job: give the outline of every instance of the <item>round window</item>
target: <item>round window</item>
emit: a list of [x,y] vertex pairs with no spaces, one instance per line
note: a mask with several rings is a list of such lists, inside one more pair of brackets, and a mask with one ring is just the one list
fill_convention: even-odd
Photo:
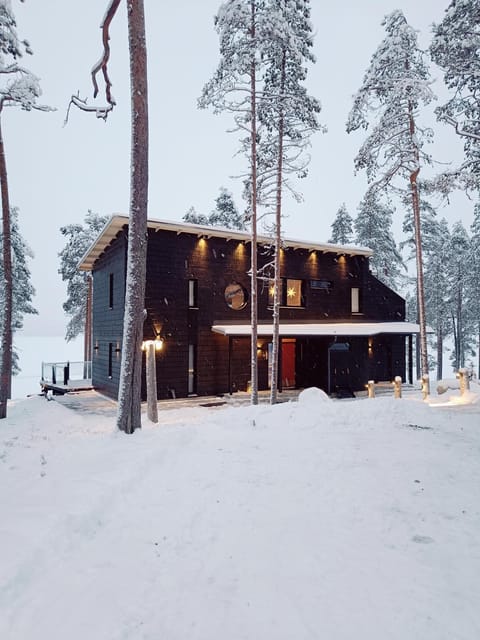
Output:
[[246,305],[248,296],[246,291],[240,284],[236,283],[232,283],[226,287],[224,295],[226,303],[228,307],[234,310],[239,310],[243,309]]

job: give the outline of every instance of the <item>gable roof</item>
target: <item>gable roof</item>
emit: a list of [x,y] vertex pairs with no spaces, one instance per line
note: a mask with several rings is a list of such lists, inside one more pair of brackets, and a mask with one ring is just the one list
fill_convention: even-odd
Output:
[[[172,231],[179,235],[183,233],[209,238],[213,237],[250,242],[250,235],[249,231],[241,231],[195,224],[155,219],[149,219],[147,223],[148,229]],[[100,233],[80,261],[78,268],[83,271],[92,271],[95,262],[102,254],[124,226],[129,224],[129,216],[124,214],[114,214],[109,219]],[[340,245],[329,243],[320,243],[283,237],[282,242],[285,247],[321,251],[319,252],[352,255],[359,255],[369,257],[374,253],[369,248],[351,245]],[[272,244],[272,238],[266,235],[258,234],[258,244]]]

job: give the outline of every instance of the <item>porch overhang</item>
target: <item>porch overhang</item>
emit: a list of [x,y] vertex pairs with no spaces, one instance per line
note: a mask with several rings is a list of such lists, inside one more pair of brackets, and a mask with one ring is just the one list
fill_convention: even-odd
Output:
[[[418,324],[407,322],[373,322],[369,323],[305,323],[297,324],[283,323],[279,326],[279,336],[371,336],[381,334],[390,334],[409,335],[419,333],[420,329]],[[225,336],[251,336],[251,324],[216,324],[212,326],[212,331]],[[262,324],[257,325],[257,336],[272,336],[272,324]]]

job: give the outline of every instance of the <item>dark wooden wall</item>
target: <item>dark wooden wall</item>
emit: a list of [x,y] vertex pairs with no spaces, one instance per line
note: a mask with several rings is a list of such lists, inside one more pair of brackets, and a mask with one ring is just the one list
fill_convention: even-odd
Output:
[[[125,292],[126,257],[126,236],[122,234],[103,254],[96,263],[93,275],[93,301],[92,308],[93,320],[92,325],[93,329],[92,384],[99,391],[111,397],[117,397],[119,380],[123,324]],[[110,309],[110,274],[113,274],[113,305]],[[109,358],[110,344],[112,344],[111,376],[109,376]]]
[[[250,303],[240,310],[230,309],[225,300],[225,288],[232,283],[240,284],[249,296],[250,243],[218,238],[199,238],[194,234],[165,231],[156,232],[150,229],[148,235],[147,278],[145,305],[147,314],[144,330],[144,339],[153,339],[159,334],[164,340],[164,347],[157,355],[157,382],[159,398],[182,397],[188,395],[188,359],[189,345],[194,345],[196,352],[196,393],[203,395],[228,392],[229,380],[234,390],[246,390],[250,376],[250,338],[233,338],[229,349],[229,339],[210,331],[213,324],[250,324]],[[369,274],[368,258],[288,248],[282,252],[282,276],[304,281],[305,306],[301,308],[281,307],[282,322],[341,322],[400,321],[405,317],[404,300]],[[94,386],[108,395],[117,396],[120,356],[114,353],[112,375],[108,378],[108,343],[121,344],[122,335],[126,245],[126,233],[121,233],[96,263],[94,273],[93,335],[94,345]],[[375,343],[375,360],[368,356],[367,338],[351,339],[351,378],[356,389],[371,377],[382,379],[400,363],[399,368],[404,367],[405,357],[394,338],[385,335],[382,342]],[[325,358],[332,338],[297,338],[297,386],[326,386]],[[272,313],[268,306],[268,282],[260,282],[259,303],[259,322],[271,323]],[[352,286],[361,289],[361,314],[351,314],[351,290]],[[197,280],[197,308],[188,307],[188,280]],[[259,388],[267,388],[267,361],[259,359]],[[313,289],[309,282],[313,280],[329,280],[332,284],[330,291]],[[110,310],[108,302],[109,273],[114,273],[114,306]],[[273,259],[269,247],[258,250],[260,267]],[[259,340],[266,349],[267,337]],[[231,356],[229,373],[229,351]]]

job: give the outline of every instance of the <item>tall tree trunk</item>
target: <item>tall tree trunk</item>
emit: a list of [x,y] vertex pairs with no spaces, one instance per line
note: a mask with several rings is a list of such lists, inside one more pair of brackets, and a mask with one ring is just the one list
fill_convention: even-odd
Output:
[[416,169],[410,174],[410,185],[411,191],[415,233],[416,257],[417,282],[418,312],[420,331],[420,352],[421,372],[422,376],[429,374],[428,361],[426,324],[425,301],[423,267],[423,257],[421,233],[420,205],[419,198],[417,180],[420,171],[419,160],[419,152],[418,147],[414,139],[415,133],[415,124],[412,105],[409,101],[409,124],[410,132],[416,165]]
[[[460,284],[459,290],[457,296],[457,320],[458,342],[458,347],[459,351],[458,356],[458,368],[463,368],[465,365],[464,338],[462,304],[462,294],[463,292]],[[461,274],[459,274],[458,282],[460,283]]]
[[437,380],[441,380],[443,377],[443,327],[440,321],[437,325]]
[[458,334],[458,327],[455,315],[452,310],[451,316],[452,314],[452,331],[454,342],[454,359],[453,366],[454,370],[458,370],[459,366],[459,357]]
[[278,377],[281,373],[278,366],[279,362],[280,336],[279,338],[281,284],[280,273],[281,227],[282,201],[283,156],[284,128],[284,106],[283,101],[285,82],[285,74],[286,56],[284,50],[282,59],[280,91],[280,108],[278,130],[278,152],[276,186],[275,234],[274,280],[273,332],[272,341],[271,383],[270,400],[271,404],[275,404],[277,400]]
[[130,433],[141,427],[141,389],[142,355],[141,346],[143,334],[147,239],[148,185],[148,114],[147,61],[144,6],[143,0],[127,0],[131,86],[131,177],[130,210],[125,304],[122,355],[119,390],[117,425],[120,430]]
[[10,208],[5,152],[0,120],[0,186],[2,202],[3,263],[4,283],[4,305],[0,347],[1,351],[0,388],[0,419],[7,417],[7,401],[10,396],[12,365],[12,319],[13,297],[12,262],[11,233]]
[[[257,228],[257,140],[256,105],[256,69],[255,54],[253,53],[252,61],[250,66],[251,116],[251,178],[252,182],[251,195],[251,404],[258,405],[258,365],[257,348],[258,326],[258,291]],[[256,35],[255,22],[255,1],[251,0],[251,29],[252,49],[255,50],[254,44]]]
[[478,356],[478,370],[477,381],[479,381],[480,383],[480,321],[479,319],[478,328],[478,346],[477,350]]

